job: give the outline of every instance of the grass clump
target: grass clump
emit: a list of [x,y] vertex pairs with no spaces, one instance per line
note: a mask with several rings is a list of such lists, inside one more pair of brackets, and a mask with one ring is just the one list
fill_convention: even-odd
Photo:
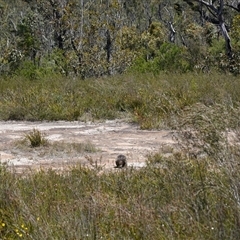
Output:
[[25,135],[25,139],[26,139],[30,142],[30,146],[34,148],[36,147],[45,146],[48,144],[48,140],[45,138],[44,134],[37,129],[33,129],[33,130]]
[[234,145],[239,141],[238,134],[240,122],[238,117],[240,112],[240,108],[227,105],[223,105],[217,104],[213,107],[201,104],[197,104],[193,109],[185,109],[179,117],[178,123],[176,127],[179,133],[177,138],[185,151],[197,157],[201,155],[209,156],[216,159],[216,161],[225,162],[229,160],[225,160],[229,157],[229,152]]

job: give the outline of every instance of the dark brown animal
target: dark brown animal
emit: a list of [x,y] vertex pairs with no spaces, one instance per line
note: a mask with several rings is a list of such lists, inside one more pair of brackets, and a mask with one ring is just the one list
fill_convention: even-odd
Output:
[[126,156],[125,156],[121,154],[120,156],[119,154],[116,160],[116,164],[115,168],[122,168],[127,166],[127,163]]

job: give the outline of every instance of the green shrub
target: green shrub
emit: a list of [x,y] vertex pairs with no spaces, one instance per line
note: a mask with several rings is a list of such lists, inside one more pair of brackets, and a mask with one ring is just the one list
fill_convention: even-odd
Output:
[[186,50],[182,47],[178,47],[177,45],[169,43],[165,43],[161,44],[159,49],[155,51],[153,57],[149,59],[144,55],[136,59],[129,71],[146,73],[147,72],[151,72],[155,74],[157,74],[162,71],[171,72],[186,72],[191,69],[191,64]]

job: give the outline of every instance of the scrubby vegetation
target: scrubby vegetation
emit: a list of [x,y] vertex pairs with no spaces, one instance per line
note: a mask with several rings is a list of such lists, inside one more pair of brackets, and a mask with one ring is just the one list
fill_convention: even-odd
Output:
[[0,0],[0,7],[1,11],[0,24],[1,33],[0,40],[0,75],[19,75],[33,79],[38,79],[50,74],[60,74],[66,76],[77,76],[83,79],[117,74],[127,71],[132,65],[134,70],[157,72],[162,71],[183,72],[196,70],[205,71],[216,68],[220,70],[240,74],[239,63],[239,36],[240,32],[239,23],[239,7],[238,2],[233,0],[226,1],[178,0],[171,1],[165,0],[144,0],[140,1],[130,0],[110,0],[106,1],[95,0],[94,4],[87,0],[50,0],[31,0]]
[[[91,170],[80,166],[60,174],[50,170],[46,172],[42,171],[20,176],[8,172],[3,166],[0,170],[0,181],[1,205],[0,234],[2,239],[151,239],[237,239],[239,235],[239,183],[240,179],[239,170],[239,150],[234,144],[221,146],[221,153],[204,151],[204,145],[197,145],[205,154],[198,158],[189,154],[188,147],[194,138],[190,138],[182,147],[182,152],[176,152],[170,157],[165,157],[160,153],[149,156],[148,165],[140,170],[130,168],[116,172],[102,172],[100,175],[97,167]],[[214,131],[221,136],[221,128],[210,129],[211,135]],[[203,140],[209,134],[196,131]],[[218,140],[212,149],[218,150]],[[206,138],[204,143],[208,145],[210,141]],[[227,139],[222,137],[219,142],[223,141]],[[207,118],[205,123],[209,124]]]
[[29,134],[28,132],[25,136],[25,139],[23,140],[28,140],[30,142],[30,146],[33,147],[46,146],[48,144],[48,140],[45,138],[43,133],[42,133],[37,129],[33,129]]
[[73,168],[59,175],[53,170],[28,173],[21,176],[9,172],[2,165],[0,173],[0,234],[2,239],[173,239],[237,239],[239,235],[239,179],[239,121],[239,78],[231,75],[215,73],[207,74],[172,74],[162,73],[158,75],[147,74],[143,75],[132,74],[81,81],[74,79],[46,79],[30,81],[25,79],[15,79],[1,80],[1,119],[18,119],[17,110],[21,108],[21,119],[34,120],[49,119],[97,119],[127,117],[136,122],[143,128],[158,128],[165,127],[177,130],[176,138],[179,142],[180,151],[173,151],[168,158],[160,150],[158,154],[149,156],[147,166],[139,170],[129,168],[118,172],[103,172],[97,163],[91,165],[96,168],[90,170],[81,166]]
[[[52,120],[99,120],[121,118],[137,123],[143,129],[157,129],[166,128],[176,130],[179,149],[166,156],[161,152],[148,156],[147,166],[139,170],[128,168],[121,171],[104,172],[98,162],[88,157],[92,169],[79,166],[60,174],[51,170],[27,173],[21,176],[8,171],[4,166],[0,166],[0,239],[168,239],[238,239],[240,234],[239,116],[240,108],[239,21],[240,5],[235,1],[165,1],[94,1],[78,1],[72,0],[50,1],[2,0],[0,4],[0,28],[2,33],[0,37],[0,120],[26,120],[31,121]],[[36,129],[26,135],[27,144],[34,147],[47,145],[43,134]],[[66,146],[74,151],[97,151],[91,143]],[[65,143],[50,147],[63,151]]]
[[228,74],[213,72],[211,74],[197,73],[178,74],[162,73],[157,75],[147,74],[128,74],[106,78],[90,79],[86,81],[82,81],[78,79],[58,77],[46,78],[34,81],[18,77],[0,80],[0,119],[7,120],[79,120],[110,119],[126,117],[140,124],[141,128],[146,129],[165,127],[172,127],[176,121],[177,117],[188,107],[197,108],[196,104],[199,103],[209,107],[213,107],[220,104],[229,108],[237,108],[239,104],[239,89],[240,81],[238,77]]

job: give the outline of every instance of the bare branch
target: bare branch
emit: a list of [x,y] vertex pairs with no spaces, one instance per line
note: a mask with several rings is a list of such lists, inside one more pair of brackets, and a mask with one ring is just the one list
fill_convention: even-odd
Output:
[[238,7],[234,7],[233,5],[226,3],[226,7],[227,6],[237,11],[238,12],[240,12],[240,3],[236,6]]
[[214,7],[214,5],[202,0],[194,0],[196,1],[203,4],[210,9],[216,13],[218,12],[218,9]]
[[203,0],[194,0],[205,5],[213,16],[217,18],[218,24],[221,30],[225,40],[226,46],[226,50],[227,54],[231,59],[232,55],[232,52],[231,41],[230,37],[226,28],[225,22],[223,16],[224,1],[223,0],[219,0],[219,4],[217,8],[211,3],[213,2],[209,3]]

